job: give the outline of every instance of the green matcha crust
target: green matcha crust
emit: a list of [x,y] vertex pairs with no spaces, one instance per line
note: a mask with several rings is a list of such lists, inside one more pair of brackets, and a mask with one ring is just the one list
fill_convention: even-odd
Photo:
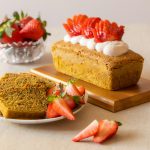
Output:
[[8,73],[9,74],[5,74],[5,76],[0,79],[0,110],[3,116],[7,118],[14,118],[29,119],[44,118],[46,114],[47,106],[48,103],[46,93],[48,89],[52,87],[54,83],[47,79],[43,78],[27,73],[14,74]]
[[138,54],[130,50],[127,53],[120,56],[114,57],[109,56],[105,55],[101,52],[97,52],[93,50],[90,50],[87,48],[78,44],[74,44],[74,45],[69,42],[67,43],[63,41],[59,41],[53,45],[52,50],[53,62],[56,69],[60,72],[88,82],[105,89],[112,90],[117,90],[133,85],[137,83],[140,77],[142,71],[143,63],[144,59]]

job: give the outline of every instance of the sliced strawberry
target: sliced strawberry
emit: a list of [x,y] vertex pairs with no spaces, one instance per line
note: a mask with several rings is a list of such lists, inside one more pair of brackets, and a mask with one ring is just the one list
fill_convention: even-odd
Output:
[[24,38],[33,40],[37,40],[41,38],[45,33],[45,31],[43,27],[41,22],[40,21],[36,19],[32,19],[32,20],[28,22],[20,32],[20,33]]
[[71,120],[75,120],[75,118],[70,107],[68,105],[64,99],[60,98],[56,98],[54,101],[52,106],[54,106],[52,108],[59,114],[66,117],[67,119]]
[[47,91],[47,94],[48,96],[51,95],[59,96],[61,92],[60,89],[57,88],[57,86],[55,86],[51,88]]
[[70,36],[77,36],[82,34],[82,28],[85,22],[88,17],[85,15],[76,15],[78,16],[74,16],[73,19],[69,18],[68,20],[67,18],[67,23],[63,24],[64,27],[67,32]]
[[85,88],[83,86],[79,86],[78,88],[77,86],[78,91],[79,91],[81,96],[83,96],[85,93]]
[[23,39],[19,32],[20,32],[20,30],[17,24],[13,24],[11,28],[12,28],[13,32],[12,30],[12,34],[11,37],[9,36],[4,32],[1,39],[0,38],[0,42],[5,43],[10,43],[10,44],[14,42],[18,42],[23,41]]
[[87,38],[93,38],[94,36],[92,31],[95,27],[96,23],[100,22],[101,19],[97,17],[90,17],[92,18],[88,18],[85,23],[82,30],[82,34]]
[[72,139],[74,142],[77,142],[82,140],[83,139],[93,136],[97,133],[98,129],[98,122],[99,121],[95,120],[91,123],[84,129]]
[[118,129],[118,123],[115,121],[101,120],[99,123],[98,131],[96,135],[94,137],[93,141],[97,143],[101,143],[110,138],[114,135],[115,135]]
[[28,16],[20,20],[20,25],[22,29],[27,23],[33,19],[31,16]]
[[78,89],[74,84],[70,83],[68,83],[68,85],[66,87],[66,93],[71,96],[81,96],[81,95]]
[[48,118],[54,118],[60,116],[55,110],[54,112],[54,109],[52,107],[53,104],[51,102],[48,106],[46,114],[47,119]]
[[76,105],[75,101],[74,101],[72,96],[66,95],[65,94],[64,99],[69,106],[72,110],[76,107]]
[[115,22],[111,23],[107,20],[102,20],[96,24],[94,29],[92,30],[94,37],[95,41],[98,42],[112,41],[117,40],[121,40],[122,37],[124,33],[124,26],[119,26],[115,23],[113,23]]

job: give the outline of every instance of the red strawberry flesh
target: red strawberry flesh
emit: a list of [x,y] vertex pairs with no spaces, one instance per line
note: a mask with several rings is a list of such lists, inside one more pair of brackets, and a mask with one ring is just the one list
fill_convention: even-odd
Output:
[[83,139],[93,136],[97,133],[98,129],[98,122],[99,121],[95,120],[91,123],[84,129],[72,139],[74,142],[77,142],[82,140]]
[[96,135],[94,137],[93,141],[97,143],[101,143],[108,139],[114,135],[115,135],[118,129],[118,125],[117,122],[113,121],[103,120],[102,119],[99,123],[98,131]]
[[56,98],[58,99],[54,100],[52,107],[53,106],[52,108],[59,114],[66,117],[67,119],[71,120],[75,120],[75,118],[70,107],[68,105],[65,100],[61,98]]

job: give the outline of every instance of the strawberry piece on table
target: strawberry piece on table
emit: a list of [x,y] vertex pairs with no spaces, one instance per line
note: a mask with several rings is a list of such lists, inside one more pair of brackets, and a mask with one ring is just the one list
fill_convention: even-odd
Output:
[[85,15],[76,15],[78,16],[74,16],[72,20],[70,17],[67,21],[67,23],[63,24],[64,27],[67,32],[70,36],[77,36],[82,34],[82,28],[85,22],[88,17]]
[[94,29],[92,30],[94,37],[95,41],[98,42],[113,41],[118,40],[120,41],[124,33],[124,26],[118,26],[115,22],[111,23],[107,20],[102,20],[96,24]]
[[[23,41],[23,39],[19,32],[20,32],[20,30],[17,24],[14,24],[10,27],[9,27],[8,31],[9,29],[8,34],[5,29],[5,31],[2,35],[1,40],[0,38],[0,42],[5,43],[10,43],[10,44],[14,42],[18,42]],[[10,31],[11,29],[11,33]]]
[[71,120],[75,120],[75,118],[73,114],[71,109],[63,98],[56,98],[53,102],[52,108],[59,114],[66,117],[67,119]]
[[74,142],[77,142],[82,140],[83,139],[93,136],[97,133],[98,129],[98,122],[99,121],[95,120],[91,123],[83,130],[72,139]]
[[97,143],[101,143],[112,137],[114,135],[115,135],[118,129],[118,123],[115,121],[101,120],[99,123],[98,131],[96,135],[94,136],[93,141]]
[[48,106],[46,114],[47,119],[48,118],[54,118],[60,116],[56,111],[54,111],[53,107],[52,109],[52,104],[51,102]]
[[94,36],[92,31],[95,27],[95,25],[99,22],[100,22],[101,19],[97,17],[90,17],[92,18],[88,18],[85,23],[83,27],[82,34],[87,38],[93,38]]
[[36,19],[33,19],[30,21],[21,29],[20,34],[26,39],[37,40],[41,38],[45,33],[45,31],[43,27],[41,22],[40,21]]

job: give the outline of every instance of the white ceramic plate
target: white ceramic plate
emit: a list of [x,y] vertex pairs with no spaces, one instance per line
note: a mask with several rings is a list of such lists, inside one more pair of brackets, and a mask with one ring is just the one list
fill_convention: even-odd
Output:
[[[39,119],[26,120],[24,119],[11,119],[5,118],[1,116],[0,117],[0,121],[5,121],[13,123],[22,124],[39,124],[48,123],[61,120],[64,119],[66,118],[62,116],[54,118]],[[73,114],[74,114],[78,113],[82,108],[83,110],[83,107],[87,104],[83,104],[85,105],[82,105],[78,107],[75,109],[74,108]],[[88,96],[86,92],[85,97],[85,102],[87,102]]]

